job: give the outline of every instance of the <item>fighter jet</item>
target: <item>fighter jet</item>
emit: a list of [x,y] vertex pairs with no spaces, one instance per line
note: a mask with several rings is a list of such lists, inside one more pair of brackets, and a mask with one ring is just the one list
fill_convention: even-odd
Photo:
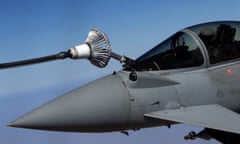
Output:
[[7,125],[14,127],[54,131],[77,132],[106,132],[119,131],[127,135],[129,130],[138,130],[142,128],[161,126],[169,126],[183,123],[203,127],[203,130],[199,132],[191,132],[183,138],[192,140],[196,138],[202,138],[208,140],[213,138],[223,143],[240,143],[240,71],[240,22],[234,21],[220,21],[200,24],[185,28],[177,32],[164,41],[157,45],[135,60],[126,56],[122,56],[117,54],[112,51],[109,41],[105,33],[98,29],[92,29],[89,33],[85,43],[72,48],[65,52],[61,52],[55,55],[27,60],[0,64],[0,68],[7,68],[52,60],[68,58],[77,59],[88,59],[93,64],[102,68],[106,66],[111,58],[119,60],[122,64],[122,70],[113,72],[113,73],[75,89],[49,102],[13,121]]

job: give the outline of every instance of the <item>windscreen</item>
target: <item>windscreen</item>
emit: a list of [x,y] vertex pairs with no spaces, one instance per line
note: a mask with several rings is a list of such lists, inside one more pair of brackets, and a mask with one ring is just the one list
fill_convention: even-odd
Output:
[[198,45],[196,43],[191,36],[186,33],[182,32],[179,32],[169,38],[156,46],[154,48],[147,52],[136,60],[136,62],[132,67],[137,70],[140,71],[145,71],[162,70],[175,69],[191,67],[202,65],[204,60]]

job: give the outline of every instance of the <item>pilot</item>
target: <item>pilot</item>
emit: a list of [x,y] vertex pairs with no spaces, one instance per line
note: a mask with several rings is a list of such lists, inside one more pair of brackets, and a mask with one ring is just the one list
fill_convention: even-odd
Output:
[[210,48],[208,47],[211,46],[214,38],[216,34],[215,30],[209,28],[205,28],[207,29],[203,29],[200,33],[199,36],[204,43],[206,47],[206,48]]
[[216,42],[218,43],[219,47],[222,51],[224,54],[224,59],[231,59],[231,58],[234,53],[233,54],[235,42],[234,38],[235,38],[236,29],[231,27],[230,25],[222,24],[218,26],[216,34]]
[[236,57],[237,55],[236,51],[237,47],[235,40],[236,29],[231,27],[230,25],[222,24],[220,24],[217,28],[216,32],[213,30],[208,28],[201,31],[201,32],[199,35],[199,36],[205,44],[209,54],[210,60],[211,63],[215,63],[226,60],[232,59]]
[[217,62],[220,56],[220,53],[218,47],[215,42],[216,33],[215,30],[214,30],[210,28],[206,28],[204,29],[200,32],[199,36],[205,45],[205,46],[207,49],[209,56],[211,64],[212,63],[216,63],[216,60]]
[[230,25],[221,24],[217,29],[216,41],[221,42],[219,43],[224,44],[233,43],[234,42],[235,32],[236,34],[236,29],[231,27]]

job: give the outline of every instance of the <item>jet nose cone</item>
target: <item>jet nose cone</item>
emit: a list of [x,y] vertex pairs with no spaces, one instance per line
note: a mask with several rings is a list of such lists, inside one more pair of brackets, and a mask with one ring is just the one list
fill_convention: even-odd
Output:
[[125,88],[121,79],[118,75],[111,75],[98,80],[76,89],[62,96],[57,98],[25,115],[14,121],[9,124],[9,126],[36,129],[48,130],[65,131],[88,132],[93,132],[110,131],[119,130],[123,128],[127,125],[130,109],[129,97],[127,88]]

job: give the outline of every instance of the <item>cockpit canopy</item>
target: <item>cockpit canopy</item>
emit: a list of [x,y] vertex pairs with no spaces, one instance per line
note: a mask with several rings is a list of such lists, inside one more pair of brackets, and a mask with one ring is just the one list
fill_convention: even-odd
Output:
[[217,64],[226,61],[235,59],[240,57],[240,22],[227,21],[225,22],[218,22],[206,23],[193,26],[185,29],[175,34],[138,58],[135,63],[131,67],[139,71],[165,70],[185,68],[201,66],[205,63],[212,64]]

